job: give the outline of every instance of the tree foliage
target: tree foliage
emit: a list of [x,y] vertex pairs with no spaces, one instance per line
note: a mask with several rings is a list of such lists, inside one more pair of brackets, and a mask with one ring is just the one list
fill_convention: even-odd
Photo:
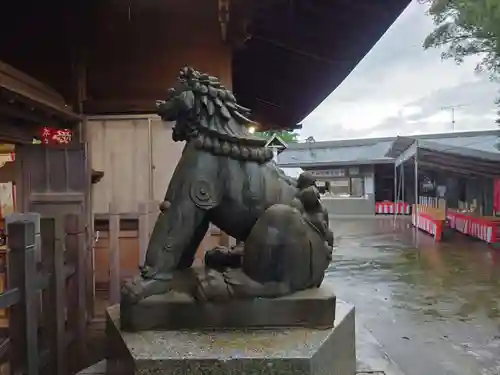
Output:
[[477,66],[476,70],[490,73],[492,78],[500,78],[500,46],[498,42],[500,37],[500,0],[430,0],[429,13],[436,26],[435,30],[425,38],[424,49],[440,47],[446,49],[442,54],[443,59],[453,59],[458,63],[463,62],[466,57],[479,55],[481,59]]
[[[463,62],[466,57],[473,56],[479,56],[480,60],[476,67],[476,71],[489,73],[491,78],[496,80],[500,79],[500,0],[429,0],[425,3],[430,3],[429,13],[436,26],[435,30],[427,36],[424,42],[424,48],[446,48],[442,55],[442,59],[452,59],[459,64]],[[500,109],[498,113],[499,117],[496,121],[500,125]],[[500,98],[495,102],[500,108]]]
[[288,131],[267,131],[265,132],[259,132],[258,135],[266,139],[268,139],[274,135],[275,134],[276,134],[286,143],[293,143],[298,142],[298,140],[299,134],[294,132]]

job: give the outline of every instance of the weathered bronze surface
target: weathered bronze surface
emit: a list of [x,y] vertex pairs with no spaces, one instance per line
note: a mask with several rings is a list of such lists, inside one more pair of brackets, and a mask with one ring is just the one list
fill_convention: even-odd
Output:
[[201,273],[205,272],[203,268],[194,267],[189,270],[175,271],[172,289],[169,293],[151,296],[121,311],[121,326],[124,331],[132,332],[137,331],[153,331],[187,329],[192,330],[201,329],[206,330],[229,329],[278,329],[284,327],[305,327],[315,329],[325,329],[333,327],[335,320],[336,298],[332,288],[327,286],[300,291],[287,296],[276,298],[233,299],[224,303],[199,303],[190,292],[192,285],[197,285]]
[[238,105],[232,93],[223,87],[216,78],[185,67],[180,73],[177,85],[169,90],[167,99],[158,103],[158,113],[164,121],[176,121],[173,131],[173,141],[186,141],[185,148],[171,180],[148,246],[145,263],[139,276],[125,283],[122,290],[122,310],[152,295],[165,293],[171,290],[176,281],[173,274],[191,267],[197,249],[211,223],[245,245],[232,249],[218,248],[206,253],[206,270],[197,273],[187,292],[199,301],[221,302],[236,299],[249,299],[259,297],[275,298],[320,285],[331,258],[333,235],[328,226],[328,218],[321,204],[314,179],[310,174],[304,174],[296,181],[286,176],[272,160],[272,151],[264,147],[266,141],[248,131],[250,110]]

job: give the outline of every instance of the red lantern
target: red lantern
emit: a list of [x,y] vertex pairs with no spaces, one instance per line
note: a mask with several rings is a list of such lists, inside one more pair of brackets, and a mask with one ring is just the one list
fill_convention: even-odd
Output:
[[53,141],[57,144],[70,144],[72,139],[72,133],[70,129],[56,129],[53,134],[52,137]]
[[71,143],[72,139],[72,133],[70,129],[59,129],[45,126],[47,127],[43,127],[42,132],[41,139],[43,144],[50,145],[56,144],[60,145],[62,144],[66,145]]

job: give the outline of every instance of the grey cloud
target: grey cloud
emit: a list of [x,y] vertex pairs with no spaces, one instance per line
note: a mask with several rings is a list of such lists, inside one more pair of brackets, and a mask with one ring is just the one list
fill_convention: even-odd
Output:
[[443,107],[458,106],[469,114],[481,115],[492,110],[494,107],[495,98],[499,95],[499,86],[497,84],[483,80],[472,82],[468,82],[452,87],[447,87],[437,90],[430,95],[420,99],[411,104],[412,105],[422,108],[422,113],[415,115],[418,117],[411,116],[407,119],[413,120],[431,115],[438,111]]
[[[446,106],[463,104],[467,105],[456,110],[457,130],[468,130],[492,128],[496,125],[491,117],[496,111],[494,100],[499,95],[500,85],[489,81],[487,76],[473,76],[474,60],[467,65],[456,68],[451,61],[442,62],[440,56],[441,51],[436,49],[424,51],[422,45],[424,38],[433,28],[432,20],[425,15],[426,7],[414,0],[381,40],[336,91],[324,102],[315,115],[310,116],[309,120],[304,122],[304,134],[311,135],[321,138],[321,134],[329,134],[334,139],[384,136],[410,134],[415,132],[426,133],[451,130],[451,119],[442,108]],[[363,105],[369,103],[381,108],[398,100],[402,95],[406,95],[397,116],[389,116],[382,120],[367,118],[367,125],[374,121],[370,129],[354,129],[343,119],[341,125],[335,117],[336,109],[343,108],[346,104],[359,106],[359,111],[363,111]]]
[[[442,107],[453,105],[465,105],[456,109],[455,117],[456,123],[456,130],[467,130],[484,129],[494,127],[494,121],[485,117],[485,115],[493,114],[496,110],[494,103],[495,98],[498,93],[498,86],[493,83],[488,84],[482,80],[476,82],[468,82],[449,88],[444,88],[436,91],[430,95],[410,103],[407,107],[412,108],[420,108],[420,112],[406,116],[402,115],[388,118],[374,128],[370,129],[370,133],[375,134],[385,133],[383,134],[396,133],[402,135],[409,134],[416,131],[427,133],[431,133],[436,131],[442,131],[451,130],[451,114],[448,120],[438,123],[425,121],[431,117],[444,111],[451,111]],[[443,129],[436,129],[439,125]],[[462,116],[466,119],[461,120]]]
[[364,96],[376,95],[388,82],[393,82],[395,72],[402,72],[409,75],[417,75],[425,68],[441,63],[441,51],[436,49],[424,50],[422,46],[424,40],[434,27],[431,19],[424,14],[429,6],[413,1],[380,40],[357,66],[343,84],[336,91],[334,96],[335,100],[344,101],[355,101]]
[[[326,125],[329,130],[334,130],[335,135],[334,139],[366,138],[367,130],[357,130],[346,127],[340,123],[336,122]],[[319,137],[312,135],[319,140],[325,140]],[[307,133],[308,136],[312,134]]]
[[410,68],[414,67],[416,68],[425,61],[435,61],[436,56],[440,57],[440,52],[435,50],[429,50],[422,54],[422,46],[424,38],[432,30],[433,26],[432,20],[428,17],[422,16],[429,6],[413,1],[382,38],[383,48],[373,48],[367,56],[365,61],[360,65],[360,69],[372,72],[375,70],[380,71],[387,72],[391,66],[404,64]]
[[[485,117],[485,115],[493,115],[496,111],[494,99],[498,93],[498,85],[490,82],[478,81],[462,83],[456,86],[440,89],[425,97],[416,100],[403,107],[398,116],[390,116],[379,124],[369,129],[351,129],[337,122],[327,123],[322,125],[334,131],[336,139],[359,138],[400,135],[410,135],[416,132],[425,133],[452,131],[451,116],[443,107],[450,105],[467,104],[469,105],[457,108],[455,117],[456,121],[455,130],[472,130],[487,129],[495,127],[494,120]],[[443,120],[439,122],[428,121],[431,117],[438,114],[443,114]],[[418,113],[405,114],[405,109],[420,109]]]

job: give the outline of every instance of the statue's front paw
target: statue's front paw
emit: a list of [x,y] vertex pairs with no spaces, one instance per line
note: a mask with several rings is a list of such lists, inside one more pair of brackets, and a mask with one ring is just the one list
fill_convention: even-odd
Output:
[[135,279],[130,279],[124,282],[121,289],[121,302],[128,305],[136,304],[142,299],[143,289],[142,282],[142,278],[133,278]]
[[146,279],[142,276],[127,280],[122,286],[121,293],[121,303],[131,305],[136,304],[140,301],[153,295],[162,294],[169,292],[172,286],[172,274],[164,274],[156,273],[155,275],[159,279]]

